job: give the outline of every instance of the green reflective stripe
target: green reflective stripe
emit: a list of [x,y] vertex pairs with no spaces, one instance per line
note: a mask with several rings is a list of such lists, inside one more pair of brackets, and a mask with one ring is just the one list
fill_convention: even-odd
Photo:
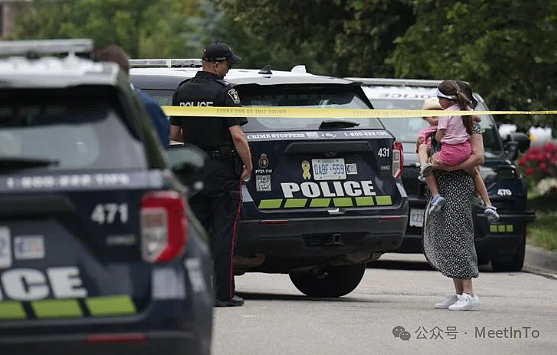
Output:
[[348,207],[353,206],[352,198],[348,197],[344,197],[346,198],[335,198],[334,197],[333,202],[336,207]]
[[392,201],[391,196],[377,196],[375,197],[377,204],[378,205],[392,205]]
[[301,208],[305,207],[307,200],[308,199],[286,199],[286,201],[284,207],[285,208]]
[[497,225],[490,225],[490,232],[495,233],[497,233],[498,229],[497,230]]
[[270,199],[266,200],[261,200],[259,204],[259,209],[275,209],[280,208],[282,203],[282,199]]
[[20,302],[12,301],[5,301],[0,303],[0,320],[22,319],[26,319],[26,314],[24,308]]
[[323,208],[325,207],[329,207],[331,200],[330,198],[314,198],[316,199],[312,199],[310,203],[310,207],[315,208],[319,208],[319,207]]
[[91,297],[86,299],[85,302],[92,316],[102,316],[125,315],[136,314],[137,312],[136,308],[131,297],[126,295],[124,296]]
[[51,299],[45,300],[31,302],[31,305],[37,318],[52,318],[75,317],[82,317],[83,315],[82,311],[77,300],[60,300]]
[[506,227],[504,226],[506,225],[499,225],[497,226],[498,228],[498,232],[505,232]]
[[507,225],[506,227],[506,231],[511,233],[514,232],[514,226],[512,225]]
[[356,197],[356,205],[359,206],[374,206],[374,202],[372,197]]

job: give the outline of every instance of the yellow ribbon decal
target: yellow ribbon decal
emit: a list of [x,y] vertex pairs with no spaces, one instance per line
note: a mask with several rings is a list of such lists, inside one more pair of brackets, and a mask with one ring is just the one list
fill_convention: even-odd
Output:
[[390,117],[395,118],[405,118],[414,117],[458,115],[464,116],[477,115],[557,115],[557,110],[539,111],[451,111],[449,112],[441,110],[407,110],[385,109],[350,109],[316,108],[274,107],[196,107],[162,106],[166,116],[213,117],[284,118],[386,118]]
[[302,162],[303,175],[304,180],[308,180],[311,178],[310,167],[310,163],[306,160]]

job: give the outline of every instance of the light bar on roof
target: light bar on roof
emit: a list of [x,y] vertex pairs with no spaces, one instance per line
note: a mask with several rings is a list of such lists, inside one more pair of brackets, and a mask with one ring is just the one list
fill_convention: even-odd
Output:
[[143,67],[169,67],[167,68],[176,67],[193,67],[193,68],[202,66],[202,59],[129,59],[130,67],[134,68]]
[[13,41],[0,41],[0,55],[24,55],[30,52],[34,52],[40,54],[79,53],[90,53],[93,49],[93,41],[90,39],[66,39],[62,40],[35,40]]

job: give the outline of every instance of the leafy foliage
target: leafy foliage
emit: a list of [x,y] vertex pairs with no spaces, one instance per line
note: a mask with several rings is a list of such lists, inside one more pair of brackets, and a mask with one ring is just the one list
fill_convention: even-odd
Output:
[[394,48],[393,40],[404,32],[413,22],[412,8],[398,0],[284,0],[280,1],[266,0],[214,0],[229,16],[249,29],[252,33],[280,50],[285,50],[298,58],[304,57],[305,62],[313,73],[331,74],[341,76],[386,76],[394,74],[392,68],[384,63],[385,59]]
[[[557,72],[557,54],[554,50],[557,39],[557,2],[541,0],[524,1],[514,0],[496,0],[492,1],[476,0],[445,2],[438,0],[407,1],[415,5],[416,23],[396,41],[397,47],[387,62],[394,66],[396,77],[433,78],[448,78],[468,80],[474,89],[482,94],[492,109],[505,110],[533,110],[553,108],[556,96],[553,79]],[[534,117],[535,123],[557,127],[554,116]],[[519,117],[512,120],[525,129],[533,123],[530,117]]]

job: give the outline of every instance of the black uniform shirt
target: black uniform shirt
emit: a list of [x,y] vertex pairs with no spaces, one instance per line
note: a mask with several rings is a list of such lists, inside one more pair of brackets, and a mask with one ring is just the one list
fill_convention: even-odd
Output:
[[[173,106],[192,106],[196,107],[205,106],[234,106],[238,107],[242,106],[237,92],[231,85],[223,80],[223,78],[211,73],[203,71],[199,71],[195,77],[181,84],[173,95]],[[223,146],[228,146],[233,147],[232,139],[229,128],[235,125],[243,125],[247,123],[247,118],[203,117],[186,117],[174,116],[170,118],[171,124],[175,126],[181,126],[183,131],[184,142],[190,143],[206,150],[211,150]]]

